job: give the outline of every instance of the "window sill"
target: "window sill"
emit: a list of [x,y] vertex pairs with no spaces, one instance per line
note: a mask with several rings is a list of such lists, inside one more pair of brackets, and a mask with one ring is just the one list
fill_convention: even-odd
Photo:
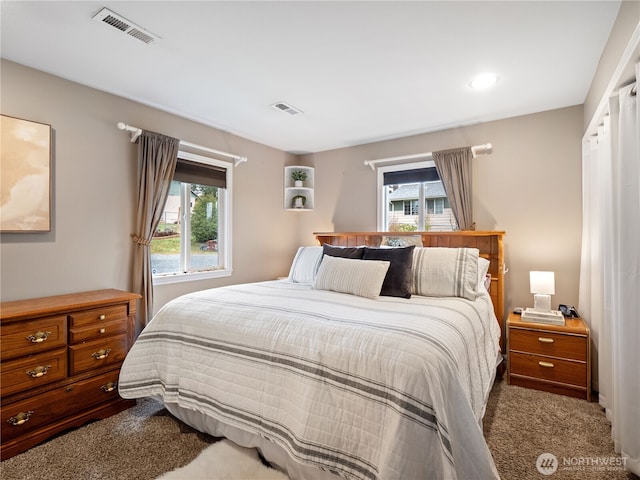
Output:
[[227,269],[218,270],[207,272],[203,272],[185,273],[169,275],[153,276],[153,284],[158,285],[189,282],[209,279],[226,277],[231,276],[233,270]]

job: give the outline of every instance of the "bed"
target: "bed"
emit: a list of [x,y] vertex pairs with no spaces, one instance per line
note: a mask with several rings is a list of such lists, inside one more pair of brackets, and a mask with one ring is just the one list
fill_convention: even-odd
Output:
[[225,437],[242,446],[259,449],[264,457],[295,480],[356,479],[499,478],[480,425],[500,355],[503,284],[502,232],[401,233],[367,232],[339,233],[316,233],[319,246],[298,248],[287,279],[224,287],[187,294],[166,304],[143,331],[126,358],[120,374],[119,389],[122,398],[154,397],[162,401],[172,414],[202,432]]

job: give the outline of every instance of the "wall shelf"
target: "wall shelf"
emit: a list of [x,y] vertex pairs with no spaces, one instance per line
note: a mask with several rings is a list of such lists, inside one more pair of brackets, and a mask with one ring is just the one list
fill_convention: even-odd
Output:
[[[305,166],[286,166],[284,169],[284,209],[291,211],[312,211],[314,208],[314,185],[315,183],[314,168]],[[301,186],[297,186],[292,176],[295,171],[305,172],[306,177]],[[304,197],[304,205],[296,208],[296,197]]]

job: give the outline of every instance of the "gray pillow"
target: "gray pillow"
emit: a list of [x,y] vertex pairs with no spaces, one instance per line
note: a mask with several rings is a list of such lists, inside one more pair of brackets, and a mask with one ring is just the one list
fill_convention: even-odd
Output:
[[479,250],[475,248],[426,247],[417,249],[414,255],[414,263],[413,270],[414,274],[413,293],[420,296],[459,297],[473,300],[477,297],[478,275],[478,264]]

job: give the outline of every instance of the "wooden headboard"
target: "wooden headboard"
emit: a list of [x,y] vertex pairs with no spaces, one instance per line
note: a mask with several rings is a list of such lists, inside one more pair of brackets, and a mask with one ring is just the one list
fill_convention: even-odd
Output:
[[380,246],[389,238],[409,240],[416,239],[417,243],[421,242],[423,247],[470,247],[478,249],[482,257],[490,261],[489,273],[491,274],[491,281],[490,294],[498,322],[502,330],[504,315],[504,272],[503,231],[456,231],[454,232],[330,232],[326,233],[320,232],[313,233],[320,245],[324,243],[341,246],[357,246],[361,245],[374,246]]

